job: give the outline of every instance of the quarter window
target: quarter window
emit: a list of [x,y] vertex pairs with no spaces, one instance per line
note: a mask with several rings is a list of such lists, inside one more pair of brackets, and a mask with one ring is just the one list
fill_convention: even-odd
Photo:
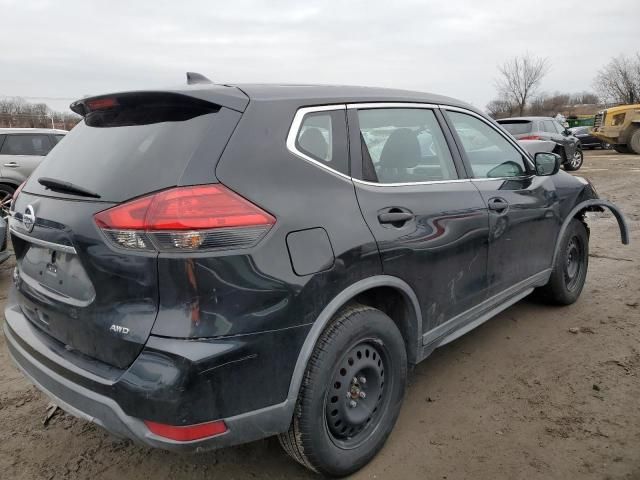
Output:
[[304,116],[296,137],[296,147],[299,152],[324,165],[344,174],[349,174],[346,140],[345,110],[310,112]]
[[474,178],[515,177],[525,175],[527,171],[524,159],[520,152],[496,130],[486,123],[475,117],[464,113],[449,111],[448,115],[457,133],[472,169]]
[[8,135],[2,147],[0,154],[9,155],[27,155],[44,156],[50,151],[51,147],[50,141],[47,135],[30,135]]
[[358,114],[362,150],[363,172],[363,179],[383,184],[419,182],[456,179],[457,175],[451,155],[442,132],[433,111],[426,109],[404,108],[359,109]]

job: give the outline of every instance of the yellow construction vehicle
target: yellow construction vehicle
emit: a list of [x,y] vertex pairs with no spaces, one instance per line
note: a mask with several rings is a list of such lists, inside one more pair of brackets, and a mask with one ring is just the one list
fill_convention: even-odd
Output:
[[592,134],[609,144],[617,151],[621,153],[634,153],[640,155],[640,104],[624,105],[610,108],[602,111],[596,114]]

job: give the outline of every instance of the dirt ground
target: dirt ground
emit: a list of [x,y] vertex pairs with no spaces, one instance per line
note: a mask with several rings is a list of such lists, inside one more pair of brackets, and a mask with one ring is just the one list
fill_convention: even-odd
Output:
[[[590,270],[581,299],[571,307],[551,308],[526,299],[474,331],[434,353],[414,370],[399,421],[381,454],[353,478],[446,479],[640,479],[640,157],[597,151],[587,153],[581,175],[593,180],[601,196],[617,203],[624,211],[631,227],[632,245],[621,246],[615,220],[609,215],[590,219],[591,233]],[[197,456],[184,456],[138,447],[127,441],[114,440],[98,427],[60,412],[45,426],[43,422],[49,400],[26,381],[11,363],[2,337],[0,341],[0,479],[167,479],[313,478],[282,452],[275,438]],[[12,266],[11,261],[0,267],[0,297],[3,309]]]

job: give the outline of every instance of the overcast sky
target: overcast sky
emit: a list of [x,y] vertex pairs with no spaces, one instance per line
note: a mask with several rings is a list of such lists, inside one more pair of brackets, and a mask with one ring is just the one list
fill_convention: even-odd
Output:
[[640,50],[640,0],[450,0],[432,1],[378,0],[322,1],[180,0],[93,1],[87,0],[0,0],[0,96],[50,97],[44,100],[53,108],[65,109],[71,100],[89,94],[183,84],[186,71],[198,71],[221,83],[256,82],[357,84],[415,89],[458,97],[482,108],[494,97],[497,66],[510,56],[526,52],[550,58],[551,70],[542,85],[544,91],[576,92],[590,89],[595,72],[613,56]]

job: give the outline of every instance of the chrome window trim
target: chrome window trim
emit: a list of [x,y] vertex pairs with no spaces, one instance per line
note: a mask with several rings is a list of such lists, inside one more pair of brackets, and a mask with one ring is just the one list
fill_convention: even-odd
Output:
[[[528,152],[518,144],[515,140],[508,137],[502,130],[482,116],[470,110],[464,108],[445,105],[441,105],[440,109],[454,111],[470,115],[480,120],[492,128],[511,144],[521,153],[531,169],[535,171],[535,167]],[[527,176],[513,177],[504,177],[507,178],[518,178],[527,177],[531,175],[525,175]]]
[[354,183],[378,187],[392,187],[415,186],[426,185],[441,184],[456,183],[471,182],[471,179],[462,179],[440,180],[436,180],[417,182],[410,182],[388,183],[379,183],[362,180],[353,178]]
[[413,102],[379,102],[377,103],[350,103],[346,105],[346,109],[366,109],[389,108],[409,108],[432,109],[437,109],[440,107],[436,104],[432,104]]
[[341,178],[351,181],[352,177],[337,170],[309,156],[297,149],[296,143],[296,139],[303,120],[306,115],[312,113],[329,111],[346,110],[346,104],[339,104],[337,105],[327,105],[301,108],[297,110],[288,133],[286,141],[286,147],[290,152],[312,164],[317,166]]
[[77,254],[76,250],[73,246],[69,246],[55,243],[39,239],[25,234],[18,231],[14,228],[10,226],[9,229],[10,233],[20,238],[33,244],[54,250],[61,251],[66,253]]
[[[526,151],[507,137],[497,128],[480,115],[464,108],[442,105],[412,102],[378,102],[376,103],[355,103],[326,105],[301,108],[297,110],[288,133],[286,141],[287,149],[295,155],[341,178],[357,184],[379,187],[398,187],[470,182],[475,181],[493,181],[529,178],[530,175],[510,177],[474,178],[462,178],[446,180],[436,180],[417,182],[378,183],[354,178],[316,160],[300,151],[296,147],[296,138],[304,116],[310,113],[351,109],[396,108],[409,108],[442,109],[457,111],[477,117],[495,130],[520,151],[533,169],[534,167]],[[30,240],[34,237],[30,237],[26,240]]]

